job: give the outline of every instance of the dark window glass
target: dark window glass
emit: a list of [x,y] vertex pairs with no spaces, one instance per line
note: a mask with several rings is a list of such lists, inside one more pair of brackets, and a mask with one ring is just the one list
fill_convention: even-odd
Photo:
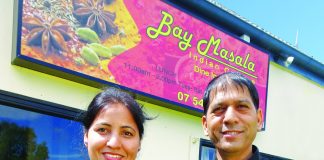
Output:
[[52,160],[71,160],[88,159],[87,152],[83,144],[83,132],[81,123],[71,120],[48,115],[16,108],[0,105],[0,160],[43,160],[47,159]]

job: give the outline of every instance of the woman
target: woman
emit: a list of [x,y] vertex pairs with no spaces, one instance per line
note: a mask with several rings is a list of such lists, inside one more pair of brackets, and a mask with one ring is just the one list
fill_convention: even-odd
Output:
[[83,123],[85,131],[84,138],[84,143],[87,147],[89,156],[91,160],[132,160],[136,159],[137,154],[141,147],[141,141],[144,131],[144,122],[148,119],[138,103],[128,94],[116,89],[112,88],[105,90],[94,97],[83,117]]

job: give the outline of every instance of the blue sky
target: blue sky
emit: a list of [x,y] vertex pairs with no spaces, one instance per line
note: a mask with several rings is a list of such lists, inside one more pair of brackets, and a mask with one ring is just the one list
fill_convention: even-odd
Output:
[[216,0],[226,8],[233,11],[259,26],[291,44],[295,45],[296,34],[298,29],[298,49],[305,54],[323,63],[324,63],[324,1],[320,0],[312,0],[308,1],[300,0],[266,0],[268,1],[256,0],[232,1],[230,0]]

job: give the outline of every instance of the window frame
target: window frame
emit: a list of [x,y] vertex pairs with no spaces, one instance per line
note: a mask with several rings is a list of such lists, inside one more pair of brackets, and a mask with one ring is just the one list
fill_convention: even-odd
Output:
[[0,104],[15,108],[31,111],[47,115],[63,118],[80,122],[82,121],[77,117],[84,111],[82,110],[55,103],[42,100],[10,92],[2,90],[0,90]]
[[202,148],[204,147],[208,147],[216,149],[215,148],[215,147],[213,143],[212,144],[211,140],[207,140],[207,139],[200,138],[199,151],[199,160],[201,160]]

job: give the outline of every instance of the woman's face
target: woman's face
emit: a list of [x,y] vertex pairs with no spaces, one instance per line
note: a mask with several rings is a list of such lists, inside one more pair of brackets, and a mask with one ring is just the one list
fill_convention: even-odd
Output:
[[132,160],[136,159],[136,155],[140,148],[140,140],[139,131],[137,126],[129,110],[122,104],[117,103],[115,104],[109,104],[103,108],[103,110],[99,113],[95,119],[87,132],[84,136],[84,142],[87,147],[90,159],[93,160]]

